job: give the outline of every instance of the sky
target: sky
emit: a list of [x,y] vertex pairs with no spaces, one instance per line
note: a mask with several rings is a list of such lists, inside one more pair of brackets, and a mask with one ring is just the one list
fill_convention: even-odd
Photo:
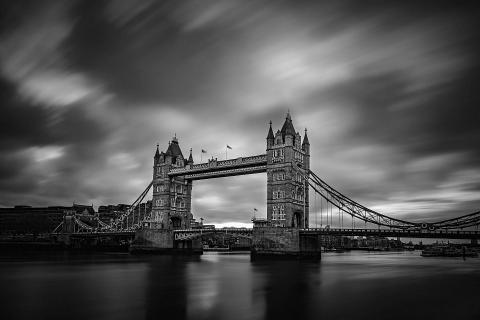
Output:
[[[307,127],[311,148],[311,169],[341,192],[364,205],[393,217],[415,221],[434,221],[480,210],[480,13],[474,2],[426,1],[403,3],[396,1],[151,1],[20,1],[0,2],[0,206],[27,205],[37,206],[83,204],[101,205],[133,202],[151,180],[154,154],[157,142],[164,151],[173,136],[177,136],[185,157],[192,147],[195,162],[200,163],[201,149],[208,150],[207,157],[225,158],[225,145],[230,145],[229,158],[265,153],[269,120],[275,131],[280,128],[289,109],[295,128],[302,134]],[[248,225],[254,208],[258,209],[257,216],[266,216],[266,174],[194,181],[193,210],[194,216],[219,225]],[[311,211],[319,211],[311,193]]]

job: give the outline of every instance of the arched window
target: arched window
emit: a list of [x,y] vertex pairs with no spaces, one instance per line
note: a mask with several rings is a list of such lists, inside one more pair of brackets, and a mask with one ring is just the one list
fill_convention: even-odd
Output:
[[296,192],[297,196],[297,198],[296,199],[300,201],[303,201],[304,196],[304,192],[302,187],[298,187]]
[[182,208],[182,206],[183,200],[180,198],[176,198],[176,207],[178,208]]

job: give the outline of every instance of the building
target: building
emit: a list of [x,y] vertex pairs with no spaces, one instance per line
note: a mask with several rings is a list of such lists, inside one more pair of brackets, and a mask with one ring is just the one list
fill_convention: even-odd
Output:
[[310,146],[306,129],[303,142],[299,133],[295,131],[289,112],[281,129],[274,134],[272,129],[271,122],[267,137],[267,220],[274,226],[308,228],[309,206],[308,180],[310,165]]
[[187,180],[182,176],[171,178],[167,175],[173,168],[183,168],[193,164],[193,159],[191,149],[188,160],[184,158],[183,154],[179,145],[177,137],[174,137],[165,152],[159,152],[158,144],[154,158],[153,175],[153,195],[152,214],[150,220],[146,222],[150,227],[160,229],[186,229],[190,227],[193,216],[191,212],[191,203],[192,181]]
[[75,205],[69,207],[63,206],[36,207],[26,206],[16,206],[12,208],[0,208],[0,234],[39,234],[52,232],[63,220],[63,216],[68,212],[74,212],[77,214],[90,215],[94,216],[95,212],[93,206],[73,204]]

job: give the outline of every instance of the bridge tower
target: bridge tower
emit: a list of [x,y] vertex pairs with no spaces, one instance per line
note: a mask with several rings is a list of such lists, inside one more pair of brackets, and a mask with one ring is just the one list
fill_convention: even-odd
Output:
[[295,131],[290,114],[288,112],[285,121],[281,129],[274,134],[272,128],[271,121],[267,137],[267,220],[274,226],[285,227],[308,228],[309,206],[308,180],[304,179],[309,176],[310,160],[310,146],[307,135],[306,128],[303,143],[299,133]]
[[149,228],[158,229],[183,229],[190,228],[190,223],[193,217],[191,210],[192,180],[186,180],[183,176],[179,176],[171,178],[168,174],[173,168],[182,168],[193,165],[192,151],[188,159],[184,158],[177,139],[176,135],[169,144],[166,152],[159,152],[158,144],[154,158],[153,175],[153,204],[151,218],[146,222]]

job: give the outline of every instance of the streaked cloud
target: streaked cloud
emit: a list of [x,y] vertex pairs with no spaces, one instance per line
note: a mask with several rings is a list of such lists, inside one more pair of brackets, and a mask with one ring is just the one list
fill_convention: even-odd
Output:
[[[290,108],[297,131],[308,128],[312,153],[312,169],[348,196],[388,214],[419,220],[452,216],[478,210],[480,152],[477,145],[480,138],[479,119],[479,17],[472,5],[438,1],[433,11],[429,2],[401,3],[338,1],[334,3],[319,2],[227,1],[100,1],[21,1],[2,5],[2,22],[0,32],[0,95],[2,99],[0,178],[1,206],[28,203],[34,205],[80,203],[131,203],[149,182],[156,143],[164,150],[176,133],[185,156],[192,149],[197,164],[202,156],[224,158],[226,144],[233,147],[227,155],[233,157],[264,153],[268,121],[273,120],[275,130],[281,127],[286,111]],[[248,224],[253,206],[265,213],[266,188],[264,175],[195,182],[193,203],[195,216],[223,225]]]

